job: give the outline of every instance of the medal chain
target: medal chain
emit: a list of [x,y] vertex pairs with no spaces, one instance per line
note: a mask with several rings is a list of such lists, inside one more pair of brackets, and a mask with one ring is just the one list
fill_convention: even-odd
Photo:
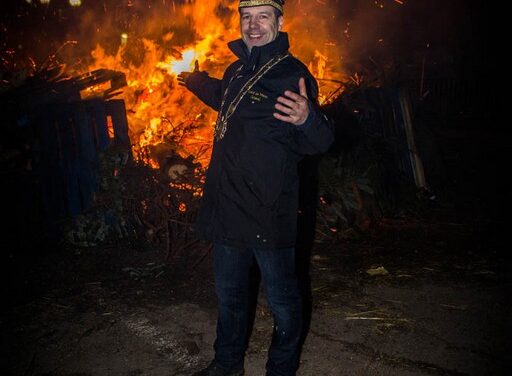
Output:
[[224,93],[215,127],[215,139],[219,140],[223,138],[227,129],[227,121],[233,114],[241,101],[258,80],[273,67],[281,61],[288,57],[290,53],[284,53],[286,54],[279,55],[270,60],[258,70],[258,72],[246,82],[237,95],[229,105],[224,115],[222,114],[224,109],[225,103],[230,85],[233,80],[240,71],[243,66],[239,67],[229,82],[227,87]]

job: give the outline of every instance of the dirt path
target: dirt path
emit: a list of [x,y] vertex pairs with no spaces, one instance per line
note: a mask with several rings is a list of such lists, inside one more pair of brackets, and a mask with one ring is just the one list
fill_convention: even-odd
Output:
[[[503,262],[496,244],[485,241],[470,228],[453,224],[418,224],[406,226],[401,222],[391,224],[380,234],[369,238],[315,246],[311,258],[312,317],[301,360],[299,376],[392,375],[506,375],[510,365],[509,350],[512,346],[509,295],[511,283],[509,269]],[[212,356],[216,316],[210,257],[192,270],[166,265],[158,251],[144,253],[112,247],[55,254],[37,266],[13,269],[9,298],[11,303],[1,314],[2,344],[1,375],[124,376],[149,375],[188,375],[208,362]],[[271,316],[261,290],[250,347],[247,352],[246,372],[248,376],[263,375],[267,348],[272,330]],[[382,266],[388,274],[371,276],[367,271]]]

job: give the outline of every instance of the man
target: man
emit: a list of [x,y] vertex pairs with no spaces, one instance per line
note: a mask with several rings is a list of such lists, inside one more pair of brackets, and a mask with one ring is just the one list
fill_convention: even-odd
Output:
[[195,375],[200,376],[236,376],[244,374],[244,356],[248,341],[249,314],[249,271],[255,259],[259,266],[269,305],[274,317],[274,329],[266,367],[268,376],[282,376],[295,375],[298,368],[302,318],[302,309],[295,268],[295,246],[298,198],[297,164],[304,155],[325,152],[333,141],[333,129],[318,107],[316,82],[304,65],[290,54],[287,34],[282,32],[284,0],[248,0],[239,3],[241,38],[227,45],[239,59],[228,67],[221,80],[209,77],[206,72],[195,71],[180,74],[178,80],[208,105],[219,112],[214,133],[214,145],[205,184],[202,204],[196,223],[196,231],[200,237],[214,243],[215,285],[218,301],[218,317],[214,359],[208,367]]

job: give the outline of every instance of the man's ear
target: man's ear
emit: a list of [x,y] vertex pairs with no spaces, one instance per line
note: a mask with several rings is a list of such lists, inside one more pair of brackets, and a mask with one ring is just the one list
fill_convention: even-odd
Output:
[[281,31],[284,21],[284,17],[283,16],[279,16],[278,21],[278,30]]

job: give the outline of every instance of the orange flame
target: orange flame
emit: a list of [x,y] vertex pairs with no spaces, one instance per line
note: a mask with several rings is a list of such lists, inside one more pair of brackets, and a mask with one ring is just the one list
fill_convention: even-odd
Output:
[[[239,38],[237,2],[229,2],[217,0],[212,3],[203,1],[187,2],[180,6],[172,2],[173,23],[170,31],[166,31],[160,38],[154,39],[136,37],[124,31],[121,35],[121,41],[117,53],[113,55],[107,53],[103,47],[98,45],[91,53],[94,61],[87,69],[107,68],[125,73],[128,85],[124,90],[122,96],[126,103],[130,137],[132,141],[134,157],[155,168],[159,167],[161,163],[157,155],[153,155],[147,150],[151,145],[170,144],[172,150],[183,158],[192,157],[204,167],[209,161],[216,113],[207,107],[183,87],[178,85],[176,77],[180,72],[193,70],[196,59],[201,70],[206,70],[211,76],[220,77],[227,65],[235,59],[227,47],[227,41]],[[312,57],[308,63],[311,71],[317,78],[340,77],[339,66],[340,55],[335,44],[326,41],[324,49],[320,50],[317,42],[322,33],[318,29],[316,35],[307,37],[305,42],[297,45],[299,53]],[[136,41],[140,43],[139,53],[143,54],[143,59],[136,64],[128,59],[130,49]],[[322,99],[339,87],[329,87],[324,82],[320,87]],[[294,19],[301,16],[291,14],[291,28],[297,23]],[[220,8],[223,12],[211,12]],[[153,21],[164,24],[168,21]]]

